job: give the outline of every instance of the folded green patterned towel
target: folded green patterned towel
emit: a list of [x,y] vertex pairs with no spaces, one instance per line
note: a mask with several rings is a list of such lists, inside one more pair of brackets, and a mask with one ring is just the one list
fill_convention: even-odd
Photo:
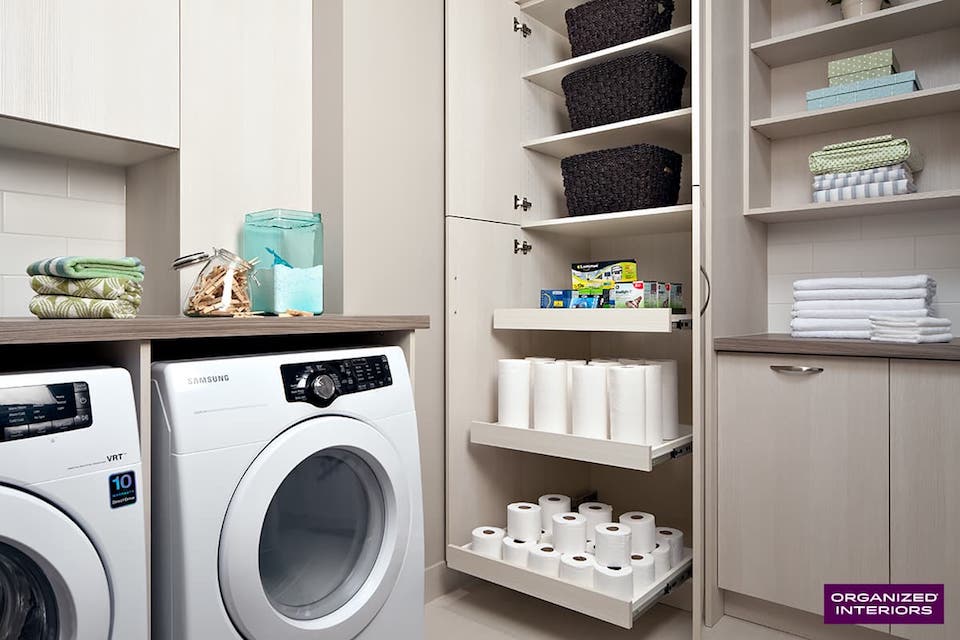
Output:
[[37,295],[29,302],[29,310],[37,317],[43,319],[95,319],[104,318],[127,319],[137,317],[138,306],[124,300],[107,300],[55,295]]
[[894,139],[892,134],[870,138],[843,142],[826,146],[822,150],[812,153],[809,158],[809,168],[814,175],[841,172],[852,172],[905,163],[915,172],[922,170],[922,158],[911,149],[910,143],[906,138]]
[[106,258],[69,256],[71,257],[56,257],[38,261],[30,265],[27,269],[27,273],[32,276],[45,275],[74,279],[123,277],[142,282],[144,275],[144,268],[140,259],[133,257],[128,257],[116,259]]
[[123,300],[137,306],[141,305],[142,297],[142,283],[126,278],[100,278],[72,279],[43,275],[39,275],[31,277],[31,286],[35,293],[43,295],[69,296],[92,299],[113,300]]

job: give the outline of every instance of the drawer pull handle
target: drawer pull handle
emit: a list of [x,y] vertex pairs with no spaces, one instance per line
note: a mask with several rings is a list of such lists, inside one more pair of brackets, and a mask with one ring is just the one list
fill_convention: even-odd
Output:
[[825,370],[819,367],[798,366],[778,365],[771,365],[770,367],[773,372],[791,375],[813,375],[821,373]]

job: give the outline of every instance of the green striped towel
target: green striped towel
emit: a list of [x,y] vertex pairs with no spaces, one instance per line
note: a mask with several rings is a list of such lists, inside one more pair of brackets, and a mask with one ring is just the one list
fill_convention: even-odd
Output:
[[55,295],[107,300],[122,300],[138,306],[142,303],[142,283],[126,278],[100,278],[72,279],[43,275],[31,277],[31,286],[35,293],[43,295]]
[[106,258],[69,256],[51,258],[35,262],[27,268],[27,273],[32,276],[47,275],[71,279],[106,278],[124,277],[137,281],[142,281],[144,276],[144,268],[140,259],[133,257],[128,257],[116,259]]
[[29,303],[29,311],[40,319],[98,319],[103,318],[126,319],[137,317],[138,306],[124,300],[106,300],[85,298],[70,296],[46,295],[35,295]]
[[910,143],[906,138],[894,139],[892,134],[870,138],[843,142],[825,146],[822,150],[812,153],[809,158],[809,168],[814,175],[830,173],[861,171],[905,162],[914,173],[922,170],[922,158],[912,151]]

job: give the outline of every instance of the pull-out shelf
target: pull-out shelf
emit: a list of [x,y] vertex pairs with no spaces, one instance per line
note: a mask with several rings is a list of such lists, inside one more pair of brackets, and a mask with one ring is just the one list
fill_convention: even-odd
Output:
[[676,329],[690,328],[692,316],[688,314],[673,314],[670,309],[496,309],[494,313],[494,329],[505,330],[583,331],[588,332],[616,332],[669,333]]

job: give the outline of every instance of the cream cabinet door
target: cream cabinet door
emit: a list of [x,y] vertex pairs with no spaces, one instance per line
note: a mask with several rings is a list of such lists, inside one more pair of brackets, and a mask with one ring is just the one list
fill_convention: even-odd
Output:
[[932,583],[945,585],[945,625],[893,625],[894,635],[915,640],[954,640],[960,637],[960,363],[893,360],[891,364],[891,583]]
[[889,479],[888,360],[882,359],[720,354],[718,368],[718,571],[719,587],[786,606],[823,615],[823,583],[887,583],[889,579]]
[[179,2],[175,0],[5,0],[0,3],[0,115],[7,116],[172,147],[179,146]]

